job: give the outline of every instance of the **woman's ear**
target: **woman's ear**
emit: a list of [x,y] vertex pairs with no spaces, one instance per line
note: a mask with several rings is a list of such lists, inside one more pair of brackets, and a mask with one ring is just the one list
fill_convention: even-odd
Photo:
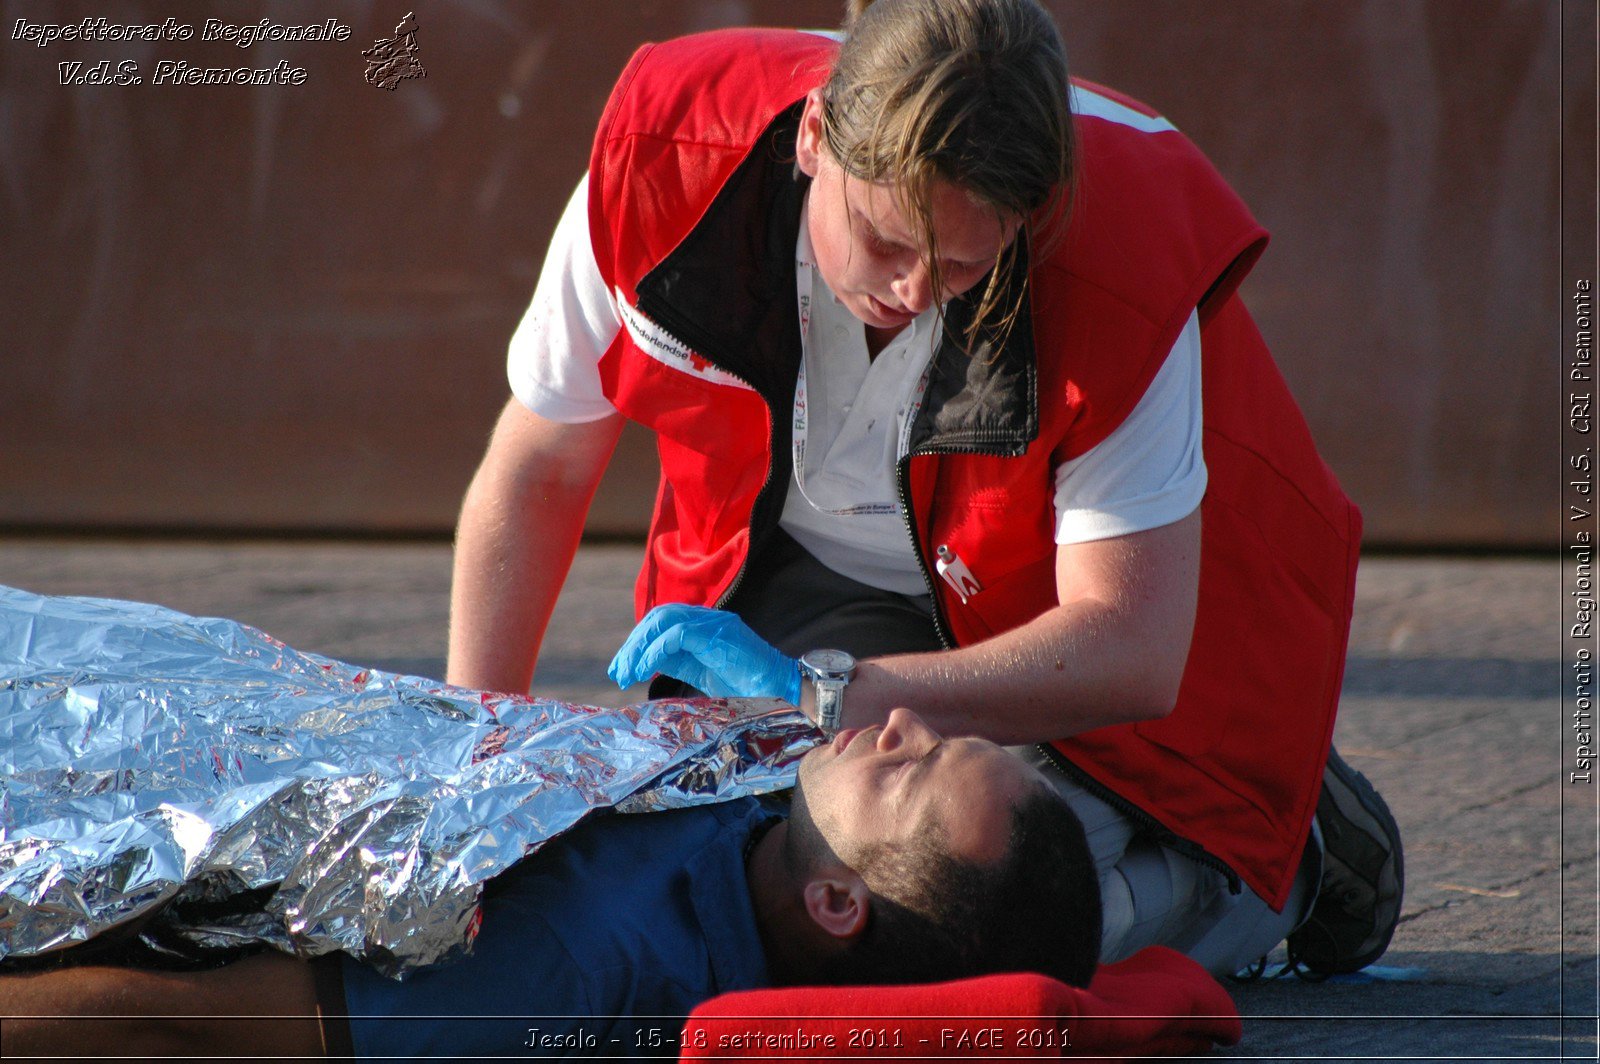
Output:
[[825,148],[822,133],[822,118],[823,98],[821,88],[814,88],[807,93],[796,144],[796,161],[802,172],[813,179],[818,176]]
[[835,875],[818,877],[808,881],[803,890],[803,902],[807,915],[818,928],[843,944],[853,940],[865,931],[871,904],[871,892],[859,875],[847,871]]

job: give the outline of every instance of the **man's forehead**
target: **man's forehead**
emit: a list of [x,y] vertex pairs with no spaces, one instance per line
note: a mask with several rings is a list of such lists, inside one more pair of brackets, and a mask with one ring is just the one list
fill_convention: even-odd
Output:
[[1032,767],[1003,748],[989,741],[973,737],[959,737],[941,741],[937,751],[943,754],[932,767],[936,771],[953,774],[979,772],[992,775],[998,779],[1020,781],[1039,775]]
[[935,818],[941,825],[952,852],[981,860],[999,859],[1005,852],[1012,812],[1026,791],[1045,782],[1037,771],[1002,748],[980,740],[951,740],[940,745],[948,752],[932,765],[921,781],[921,792],[913,814],[920,823]]

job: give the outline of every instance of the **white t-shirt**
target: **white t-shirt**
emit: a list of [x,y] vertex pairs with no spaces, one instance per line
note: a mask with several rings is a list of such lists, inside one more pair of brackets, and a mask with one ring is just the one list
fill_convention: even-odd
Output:
[[[796,253],[798,266],[813,277],[805,371],[807,396],[804,459],[792,474],[781,525],[824,564],[863,583],[907,594],[924,594],[927,589],[899,508],[894,468],[904,451],[907,427],[916,410],[923,373],[932,357],[935,322],[931,309],[909,326],[869,362],[863,328],[835,298],[809,264],[809,240],[803,218]],[[1055,469],[1055,540],[1062,544],[1092,541],[1160,527],[1185,517],[1199,505],[1207,482],[1201,447],[1200,338],[1197,316],[1192,313],[1167,359],[1130,415],[1095,448]],[[623,325],[614,293],[607,290],[596,264],[587,226],[587,178],[580,181],[558,224],[532,301],[511,342],[507,366],[512,391],[528,409],[553,421],[573,423],[596,420],[615,411],[601,388],[597,363]],[[984,560],[965,558],[981,582]]]
[[938,323],[933,309],[924,312],[897,334],[874,358],[869,357],[864,327],[834,295],[816,270],[808,230],[808,211],[802,208],[796,252],[796,270],[802,302],[804,407],[797,404],[794,421],[795,458],[780,525],[823,564],[860,582],[905,594],[927,593],[899,506],[895,468],[926,382],[925,373],[932,360]]

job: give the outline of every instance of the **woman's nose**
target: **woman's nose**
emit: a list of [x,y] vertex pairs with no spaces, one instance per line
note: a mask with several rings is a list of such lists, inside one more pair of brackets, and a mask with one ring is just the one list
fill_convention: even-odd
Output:
[[933,299],[931,279],[925,265],[919,260],[905,273],[896,278],[892,285],[892,289],[896,297],[904,308],[911,313],[920,314],[931,306]]

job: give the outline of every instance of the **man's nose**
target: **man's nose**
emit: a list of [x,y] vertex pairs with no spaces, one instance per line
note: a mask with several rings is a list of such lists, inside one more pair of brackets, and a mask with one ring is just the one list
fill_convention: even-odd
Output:
[[881,751],[891,751],[904,747],[924,748],[938,742],[938,734],[909,708],[899,707],[891,711],[878,737],[877,748]]

